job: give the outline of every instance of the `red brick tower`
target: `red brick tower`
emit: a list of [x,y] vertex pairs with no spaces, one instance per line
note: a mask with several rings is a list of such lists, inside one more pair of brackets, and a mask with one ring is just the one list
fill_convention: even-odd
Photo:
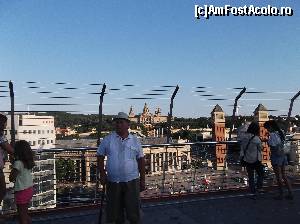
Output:
[[254,120],[258,122],[260,127],[260,138],[263,142],[262,162],[267,165],[270,166],[270,149],[266,141],[267,141],[268,137],[268,132],[263,126],[265,122],[269,120],[268,111],[265,106],[264,106],[261,104],[260,103],[256,109],[255,108],[254,115]]
[[[220,106],[217,104],[211,113],[212,119],[212,140],[217,142],[226,140],[225,137],[225,114]],[[226,144],[216,144],[216,149],[215,147],[216,153],[217,165],[217,169],[221,169],[226,168],[226,166],[225,157],[227,152],[226,148]]]

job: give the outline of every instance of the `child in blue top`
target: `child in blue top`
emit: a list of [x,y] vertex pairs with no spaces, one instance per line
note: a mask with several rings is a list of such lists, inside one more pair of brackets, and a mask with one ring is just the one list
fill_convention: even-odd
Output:
[[29,202],[31,201],[33,194],[33,180],[32,176],[31,171],[35,164],[34,165],[33,153],[29,144],[27,141],[22,140],[15,143],[15,161],[13,164],[13,168],[9,178],[11,182],[14,182],[15,200],[17,207],[19,222],[22,224],[31,224],[31,219],[28,213]]
[[286,199],[291,200],[293,199],[292,189],[291,184],[288,179],[285,172],[285,169],[288,164],[286,155],[282,152],[284,150],[282,150],[285,140],[285,136],[283,132],[275,120],[271,120],[266,122],[265,121],[264,127],[268,130],[269,134],[269,138],[268,143],[270,147],[271,155],[271,162],[277,181],[279,191],[279,195],[274,198],[274,199],[278,200],[282,200],[283,198],[283,187],[282,178],[288,190],[288,195],[286,195]]

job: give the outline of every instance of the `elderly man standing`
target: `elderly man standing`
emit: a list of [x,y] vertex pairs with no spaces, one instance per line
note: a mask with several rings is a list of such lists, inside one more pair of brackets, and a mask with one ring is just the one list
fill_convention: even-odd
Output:
[[[126,217],[131,224],[136,224],[140,222],[140,191],[145,190],[145,164],[143,151],[140,142],[136,137],[129,133],[130,122],[127,113],[119,112],[114,120],[115,128],[115,132],[112,133],[104,138],[97,151],[98,163],[98,167],[100,171],[100,183],[107,186],[107,209],[106,207],[107,223],[113,223],[120,224],[125,222],[125,217],[124,210],[126,213]],[[104,160],[106,155],[107,157],[106,166],[104,170]]]

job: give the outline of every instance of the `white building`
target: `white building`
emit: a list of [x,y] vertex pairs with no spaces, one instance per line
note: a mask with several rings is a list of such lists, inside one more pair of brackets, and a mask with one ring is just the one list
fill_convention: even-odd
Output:
[[[24,140],[28,141],[31,145],[33,149],[39,149],[44,148],[48,149],[50,148],[54,148],[56,135],[55,136],[54,117],[52,116],[45,116],[27,115],[24,114],[20,115],[15,115],[15,124],[16,136],[16,140]],[[7,131],[7,137],[10,141],[10,134],[11,124],[10,117],[8,114]]]
[[[35,162],[36,166],[33,168],[32,173],[34,185],[34,193],[30,208],[32,209],[45,208],[51,208],[56,207],[56,180],[55,159],[55,155],[52,153],[46,153],[41,151],[36,153],[35,158]],[[16,140],[27,140],[31,145],[32,149],[45,149],[54,148],[55,140],[54,116],[47,116],[25,115],[21,115],[15,115],[15,124]],[[7,185],[7,193],[0,207],[3,211],[13,209],[15,208],[13,189],[13,184],[9,182],[8,178],[10,171],[10,163],[6,162],[4,169],[5,177]],[[10,134],[11,126],[11,118],[8,114],[7,130],[6,128],[5,133],[9,142],[11,138]]]
[[158,174],[162,174],[165,166],[165,173],[174,172],[179,172],[188,169],[191,161],[191,149],[190,145],[177,145],[165,147],[161,146],[153,147],[144,145],[143,149],[145,156],[146,169],[146,173],[154,175]]

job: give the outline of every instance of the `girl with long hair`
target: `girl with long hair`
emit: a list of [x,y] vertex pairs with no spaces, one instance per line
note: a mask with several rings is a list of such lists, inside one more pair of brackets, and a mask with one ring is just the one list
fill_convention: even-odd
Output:
[[11,182],[14,182],[15,200],[17,207],[19,222],[21,224],[31,224],[31,219],[28,213],[29,202],[31,201],[33,194],[33,180],[32,176],[31,171],[34,166],[34,156],[29,143],[26,141],[22,140],[16,142],[15,147],[15,151],[14,155],[15,157],[15,161],[13,164],[13,168],[9,178]]

